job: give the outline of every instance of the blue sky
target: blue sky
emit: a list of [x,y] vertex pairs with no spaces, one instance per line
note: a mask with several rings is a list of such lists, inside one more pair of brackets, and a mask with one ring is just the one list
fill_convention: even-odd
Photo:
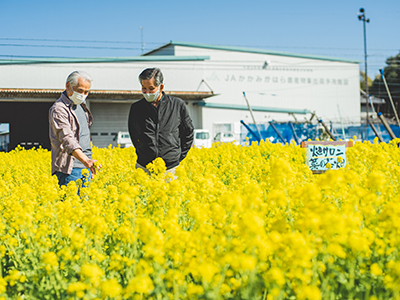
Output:
[[102,57],[133,56],[141,54],[142,32],[145,50],[150,50],[173,40],[177,41],[258,48],[276,51],[320,55],[340,58],[361,60],[360,67],[364,69],[364,47],[362,22],[357,19],[357,13],[361,7],[365,8],[367,17],[371,20],[367,27],[368,73],[372,78],[385,66],[384,62],[387,57],[397,55],[400,50],[400,0],[394,0],[302,0],[272,1],[268,0],[228,1],[209,0],[197,1],[186,0],[152,1],[112,1],[94,0],[80,1],[0,0],[0,58],[27,56],[78,57]]

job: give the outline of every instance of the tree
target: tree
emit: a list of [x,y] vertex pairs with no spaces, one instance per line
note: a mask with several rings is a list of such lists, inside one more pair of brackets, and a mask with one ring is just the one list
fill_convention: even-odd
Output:
[[[367,90],[365,88],[365,73],[364,71],[360,71],[360,87],[363,91]],[[368,87],[370,88],[373,82],[371,78],[368,75],[367,77]]]
[[[387,66],[383,69],[385,78],[387,83],[395,106],[398,114],[399,114],[400,102],[400,53],[395,56],[389,57],[386,61]],[[394,114],[385,85],[381,76],[377,76],[374,80],[371,87],[368,92],[376,97],[385,99],[386,103],[380,107],[381,112],[388,118],[394,118]]]

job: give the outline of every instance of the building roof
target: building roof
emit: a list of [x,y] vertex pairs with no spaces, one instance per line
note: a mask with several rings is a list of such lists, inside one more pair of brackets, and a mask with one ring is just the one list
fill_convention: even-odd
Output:
[[[155,49],[143,54],[143,56],[152,56],[152,53],[156,53],[157,51],[170,46],[181,46],[188,47],[209,49],[218,50],[231,51],[262,54],[293,57],[330,61],[353,63],[359,64],[361,61],[354,60],[335,58],[331,57],[319,56],[302,54],[298,54],[266,50],[255,48],[248,48],[231,46],[215,45],[203,44],[184,42],[175,41],[171,41],[168,43]],[[178,55],[173,57],[179,57]]]
[[[252,111],[268,112],[279,113],[285,113],[302,114],[306,114],[311,113],[311,111],[307,109],[301,109],[279,108],[273,107],[255,106],[251,106]],[[201,106],[209,108],[226,109],[239,110],[243,110],[248,111],[249,107],[245,105],[226,104],[220,103],[213,103],[199,102],[198,105]]]
[[0,59],[0,65],[32,64],[52,64],[75,63],[115,63],[130,62],[134,62],[161,61],[202,61],[206,60],[210,58],[209,56],[157,56],[146,56],[124,57],[102,58],[45,58],[47,57],[41,58],[5,59]]
[[[374,97],[376,96],[370,95],[369,100],[370,103],[376,104],[381,105],[379,104],[384,104],[386,103],[385,99]],[[365,105],[367,101],[367,97],[366,92],[360,89],[360,103]]]
[[292,57],[341,62],[354,63],[358,64],[361,61],[320,56],[273,51],[254,48],[250,48],[230,46],[204,44],[174,41],[170,41],[170,42],[139,56],[127,57],[109,57],[101,58],[103,57],[87,58],[64,58],[54,57],[32,58],[0,59],[0,65],[32,64],[49,64],[84,63],[115,63],[149,61],[202,61],[210,59],[210,56],[186,56],[164,55],[152,55],[160,50],[169,46],[179,46],[227,51],[263,54]]
[[[48,101],[54,101],[59,98],[64,89],[16,89],[0,88],[0,101],[18,101],[18,99],[31,99],[35,101],[34,99],[48,99]],[[138,100],[143,98],[142,91],[126,90],[91,90],[88,99],[91,100]],[[184,100],[202,100],[216,95],[212,92],[186,91],[164,91],[168,95],[178,97]]]

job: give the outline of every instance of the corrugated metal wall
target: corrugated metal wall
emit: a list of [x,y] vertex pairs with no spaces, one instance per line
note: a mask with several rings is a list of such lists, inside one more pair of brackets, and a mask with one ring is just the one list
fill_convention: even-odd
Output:
[[116,146],[116,142],[114,140],[116,134],[120,131],[128,131],[128,119],[129,111],[131,104],[129,103],[91,103],[90,108],[93,115],[94,121],[91,129],[92,141],[94,146],[101,147],[108,147],[111,143],[111,145]]

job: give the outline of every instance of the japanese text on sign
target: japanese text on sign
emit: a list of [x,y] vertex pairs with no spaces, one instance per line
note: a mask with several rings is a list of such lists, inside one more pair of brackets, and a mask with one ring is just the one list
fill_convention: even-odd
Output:
[[308,145],[308,163],[311,170],[327,170],[327,164],[329,163],[332,169],[338,169],[344,167],[346,164],[345,145],[320,145],[316,144],[314,145]]

